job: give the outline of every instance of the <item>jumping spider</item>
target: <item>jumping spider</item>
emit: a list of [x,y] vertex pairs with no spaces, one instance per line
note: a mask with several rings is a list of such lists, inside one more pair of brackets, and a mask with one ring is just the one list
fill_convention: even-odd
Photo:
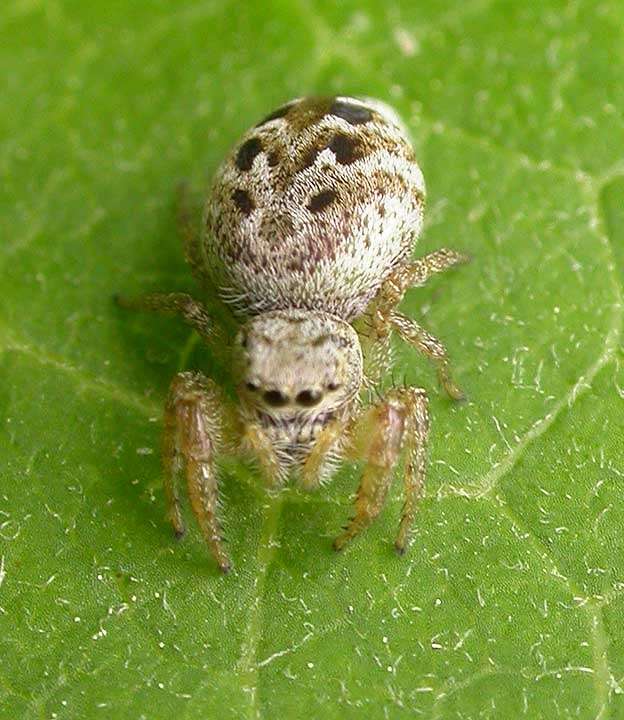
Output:
[[238,329],[232,332],[199,302],[185,294],[153,294],[119,304],[137,310],[155,310],[180,315],[216,353],[227,354],[239,403],[233,404],[214,381],[195,371],[179,372],[171,383],[164,416],[164,481],[170,517],[177,536],[184,532],[176,477],[184,466],[190,503],[210,549],[223,573],[230,568],[217,517],[218,485],[215,460],[220,454],[253,456],[268,485],[279,486],[294,472],[305,489],[314,490],[332,475],[339,460],[365,460],[353,517],[333,544],[337,551],[377,517],[382,507],[397,463],[404,452],[405,503],[394,547],[404,553],[425,475],[425,449],[429,428],[427,394],[420,387],[395,387],[373,404],[361,401],[362,389],[379,387],[381,376],[388,369],[390,333],[395,331],[435,363],[442,386],[454,401],[464,396],[451,379],[446,351],[441,342],[396,309],[409,287],[422,286],[431,275],[468,260],[463,254],[444,248],[413,261],[409,258],[422,227],[425,184],[404,127],[391,108],[376,100],[341,97],[297,99],[281,107],[248,131],[219,168],[206,202],[201,233],[195,232],[185,204],[181,216],[186,257],[196,276],[230,308]]

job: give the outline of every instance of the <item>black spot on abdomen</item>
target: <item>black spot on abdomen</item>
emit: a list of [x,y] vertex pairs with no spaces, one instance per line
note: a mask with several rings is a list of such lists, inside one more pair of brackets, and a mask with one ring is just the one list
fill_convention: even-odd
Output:
[[329,149],[334,153],[337,162],[344,165],[350,164],[363,157],[363,153],[358,150],[359,146],[359,140],[344,133],[336,133],[327,144],[321,144],[313,145],[305,151],[299,169],[304,170],[314,165],[319,154],[325,149]]
[[242,144],[239,149],[236,156],[235,161],[236,166],[242,171],[249,171],[253,164],[255,158],[262,150],[262,143],[258,138],[252,137]]
[[305,153],[301,163],[300,169],[302,170],[306,169],[314,164],[319,153],[323,149],[316,146],[311,146]]
[[358,140],[344,133],[338,133],[333,138],[328,146],[335,155],[337,162],[341,164],[350,164],[363,157],[358,151]]
[[372,111],[363,105],[348,103],[341,101],[335,100],[330,107],[328,113],[341,118],[353,125],[363,124],[369,122],[372,118]]
[[247,216],[255,209],[255,205],[249,193],[245,190],[238,188],[232,194],[232,199],[235,204],[242,213]]
[[337,193],[333,190],[324,190],[311,198],[307,206],[308,210],[313,213],[319,213],[337,199]]

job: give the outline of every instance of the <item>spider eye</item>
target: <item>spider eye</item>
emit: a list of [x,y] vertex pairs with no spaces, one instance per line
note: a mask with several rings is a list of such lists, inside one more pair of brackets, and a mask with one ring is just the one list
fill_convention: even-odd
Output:
[[341,387],[340,383],[331,382],[327,384],[327,389],[332,392],[335,391]]
[[246,382],[245,386],[250,392],[254,392],[258,391],[259,387],[258,385],[252,382]]
[[306,407],[312,407],[318,404],[322,397],[322,393],[317,390],[305,390],[298,393],[296,397],[296,402],[300,405]]
[[290,399],[287,395],[277,390],[271,390],[264,393],[263,396],[264,401],[269,405],[273,407],[282,407],[288,404]]

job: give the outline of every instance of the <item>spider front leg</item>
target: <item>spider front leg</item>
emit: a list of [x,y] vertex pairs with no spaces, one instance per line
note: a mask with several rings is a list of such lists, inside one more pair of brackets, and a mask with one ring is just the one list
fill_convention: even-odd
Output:
[[222,572],[226,573],[230,568],[230,562],[223,548],[220,527],[217,515],[218,493],[215,459],[222,443],[223,407],[216,385],[199,372],[183,372],[176,375],[171,384],[166,404],[164,423],[163,448],[164,483],[168,504],[168,514],[178,538],[185,532],[180,507],[180,499],[176,483],[178,474],[184,467],[191,506],[207,543]]
[[334,548],[339,551],[362,530],[370,525],[379,514],[384,504],[394,471],[403,448],[405,452],[404,474],[405,502],[395,546],[398,553],[403,555],[408,543],[409,533],[424,482],[426,445],[429,429],[428,402],[425,391],[419,388],[392,389],[385,400],[364,410],[355,420],[351,433],[352,442],[351,454],[366,460],[356,500],[355,514],[343,532],[334,542]]

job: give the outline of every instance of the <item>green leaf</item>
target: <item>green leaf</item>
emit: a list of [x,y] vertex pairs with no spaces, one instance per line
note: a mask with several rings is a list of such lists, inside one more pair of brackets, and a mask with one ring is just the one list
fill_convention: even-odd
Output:
[[[0,297],[0,716],[10,718],[515,718],[624,718],[624,504],[622,293],[624,258],[624,10],[616,0],[530,3],[508,0],[407,2],[274,0],[266,3],[8,0],[0,12],[0,68],[5,82],[0,101],[1,290]],[[471,252],[474,263],[410,294],[403,307],[446,342],[470,403],[455,407],[440,394],[430,367],[406,347],[399,348],[396,374],[431,391],[432,431],[427,484],[410,553],[398,559],[391,546],[402,501],[398,482],[378,523],[338,557],[330,543],[349,514],[358,472],[347,465],[328,489],[311,496],[292,488],[270,498],[247,468],[233,463],[224,473],[222,513],[234,571],[220,577],[192,521],[186,541],[177,544],[166,521],[159,460],[162,403],[171,376],[182,367],[212,368],[210,357],[179,323],[167,318],[124,314],[113,306],[110,296],[162,289],[198,291],[183,260],[173,217],[174,187],[184,177],[200,190],[238,134],[281,102],[297,95],[332,92],[377,96],[396,105],[410,127],[428,185],[428,222],[418,253],[446,245]]]

